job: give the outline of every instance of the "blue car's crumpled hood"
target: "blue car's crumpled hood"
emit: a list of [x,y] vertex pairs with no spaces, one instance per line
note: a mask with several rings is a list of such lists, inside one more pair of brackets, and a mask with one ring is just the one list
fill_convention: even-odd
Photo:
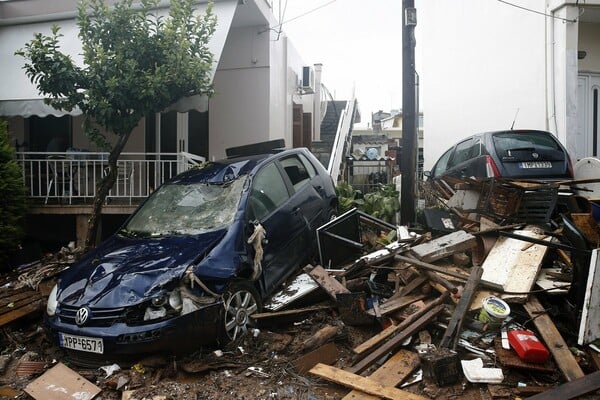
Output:
[[160,292],[163,286],[177,281],[183,274],[188,266],[201,255],[206,254],[225,233],[226,228],[194,236],[183,236],[159,238],[127,238],[115,235],[68,269],[60,276],[58,298],[59,302],[75,306],[88,306],[100,308],[111,308],[129,306],[139,303]]

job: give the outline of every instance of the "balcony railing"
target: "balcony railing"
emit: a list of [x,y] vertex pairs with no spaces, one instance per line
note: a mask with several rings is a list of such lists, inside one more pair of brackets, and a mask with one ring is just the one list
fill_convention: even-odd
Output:
[[[17,152],[17,161],[21,164],[24,183],[27,188],[29,197],[44,204],[89,204],[95,196],[99,184],[108,171],[108,152],[67,151],[58,153],[40,152]],[[204,161],[203,157],[184,152],[178,153],[121,153],[118,163],[117,179],[107,198],[107,202],[118,204],[137,204],[164,182],[174,176]]]

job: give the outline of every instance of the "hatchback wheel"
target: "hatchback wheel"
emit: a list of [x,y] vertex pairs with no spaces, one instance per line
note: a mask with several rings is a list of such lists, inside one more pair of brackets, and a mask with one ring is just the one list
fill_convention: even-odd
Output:
[[224,306],[224,325],[226,337],[229,341],[235,341],[246,333],[253,322],[249,316],[261,310],[262,305],[258,293],[252,284],[244,281],[234,281],[231,285],[226,295]]

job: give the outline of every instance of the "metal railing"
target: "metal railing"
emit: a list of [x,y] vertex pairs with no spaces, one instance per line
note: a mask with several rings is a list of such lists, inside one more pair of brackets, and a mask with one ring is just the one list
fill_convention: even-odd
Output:
[[338,127],[334,141],[328,166],[328,171],[334,182],[336,184],[341,177],[340,175],[340,171],[346,151],[350,148],[351,136],[355,107],[355,97],[353,92],[351,99],[347,102],[346,106],[341,115],[338,125]]
[[[81,204],[90,203],[95,196],[99,184],[108,171],[108,152],[68,151],[66,152],[17,152],[17,160],[22,169],[24,182],[30,198],[39,200],[46,204]],[[117,163],[118,169],[117,180],[107,196],[107,201],[132,204],[143,199],[164,182],[174,176],[204,161],[203,157],[188,153],[137,153],[127,152],[121,154]]]

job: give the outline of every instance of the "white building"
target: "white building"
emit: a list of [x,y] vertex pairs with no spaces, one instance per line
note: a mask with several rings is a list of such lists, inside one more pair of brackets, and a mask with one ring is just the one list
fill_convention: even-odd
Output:
[[417,0],[418,23],[416,35],[417,45],[417,70],[420,75],[422,108],[426,113],[424,146],[425,169],[429,169],[443,151],[462,138],[477,132],[513,128],[547,130],[555,134],[567,148],[574,161],[583,157],[600,155],[600,134],[598,130],[600,75],[600,1],[530,0],[495,1],[469,0],[452,1],[444,0]]
[[[103,214],[127,215],[155,188],[171,176],[189,166],[190,153],[211,160],[225,157],[227,148],[265,141],[284,139],[286,147],[310,147],[312,140],[319,140],[322,111],[320,95],[320,64],[307,67],[286,36],[273,27],[279,26],[273,14],[271,0],[215,0],[213,11],[217,18],[217,27],[209,45],[216,61],[213,71],[214,96],[209,99],[198,96],[180,101],[173,110],[167,110],[142,120],[134,130],[119,160],[121,170],[127,173],[108,196],[115,201],[103,208]],[[81,113],[77,109],[70,112],[56,110],[44,104],[43,97],[22,70],[25,60],[13,53],[26,45],[39,32],[49,36],[53,23],[61,26],[61,51],[72,56],[76,63],[81,64],[82,59],[76,19],[78,0],[0,0],[0,117],[8,121],[9,135],[17,150],[24,172],[25,184],[32,202],[29,213],[37,232],[50,231],[56,238],[60,236],[58,227],[64,228],[66,241],[84,235],[97,182],[101,179],[103,157],[94,143],[83,134]],[[67,154],[61,162],[49,162],[44,152],[50,151],[48,145],[57,133],[65,143],[65,147],[81,151],[75,156]],[[161,0],[159,14],[167,15],[170,1]],[[209,0],[195,1],[198,12],[203,12]],[[116,0],[105,0],[110,5]]]

